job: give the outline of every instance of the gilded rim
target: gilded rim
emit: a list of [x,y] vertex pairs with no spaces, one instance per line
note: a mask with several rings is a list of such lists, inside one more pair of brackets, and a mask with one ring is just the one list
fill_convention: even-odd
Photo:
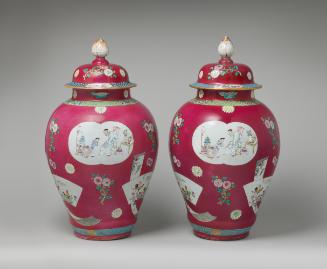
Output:
[[70,82],[63,85],[67,88],[79,89],[86,90],[108,90],[127,89],[132,88],[137,86],[137,84],[128,82],[129,83],[122,83],[120,86],[118,82],[116,86],[115,83],[78,83]]
[[262,85],[254,83],[255,84],[223,84],[217,85],[213,84],[193,83],[191,84],[189,84],[189,86],[196,89],[211,90],[221,90],[230,91],[249,90],[256,90],[262,88]]

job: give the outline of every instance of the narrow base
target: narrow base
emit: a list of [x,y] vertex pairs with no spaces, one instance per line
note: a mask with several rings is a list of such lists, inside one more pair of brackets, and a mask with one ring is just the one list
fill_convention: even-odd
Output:
[[76,237],[83,239],[90,240],[106,241],[113,240],[122,239],[130,236],[133,228],[133,225],[128,225],[128,226],[106,229],[95,229],[97,230],[89,229],[85,229],[74,227],[73,228],[74,233]]
[[194,230],[193,232],[197,237],[208,240],[221,241],[226,241],[239,240],[245,238],[249,235],[249,232],[243,233],[245,234],[233,235],[227,236],[211,235],[199,232]]
[[191,224],[192,226],[194,231],[193,231],[195,235],[201,238],[209,240],[215,240],[226,241],[237,240],[242,239],[248,236],[250,231],[251,227],[249,227],[238,229],[227,229],[211,228],[202,226],[192,223]]
[[101,236],[96,236],[86,235],[80,234],[76,232],[74,232],[74,235],[79,238],[82,239],[87,240],[104,241],[117,240],[126,238],[131,236],[131,233],[119,234],[119,235]]

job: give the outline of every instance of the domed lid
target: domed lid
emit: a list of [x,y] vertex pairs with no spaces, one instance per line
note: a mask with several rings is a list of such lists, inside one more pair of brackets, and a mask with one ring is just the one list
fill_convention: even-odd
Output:
[[213,63],[209,64],[203,66],[198,74],[198,79],[196,83],[190,84],[191,87],[199,89],[224,90],[249,90],[261,88],[262,86],[254,82],[252,70],[246,65],[232,62],[234,61],[231,58],[234,50],[233,45],[229,37],[225,36],[225,37],[220,43],[218,47],[218,52],[221,57],[217,63]]
[[110,63],[105,57],[108,53],[108,47],[106,42],[102,39],[98,39],[92,46],[92,53],[95,57],[91,64],[87,64],[79,66],[74,72],[72,82],[65,84],[66,87],[80,89],[124,89],[134,87],[137,85],[128,81],[129,79],[127,71],[122,67],[118,65]]

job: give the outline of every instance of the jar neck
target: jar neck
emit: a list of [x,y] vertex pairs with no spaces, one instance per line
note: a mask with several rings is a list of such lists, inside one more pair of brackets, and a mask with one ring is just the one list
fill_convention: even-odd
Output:
[[196,98],[208,100],[224,100],[239,101],[255,99],[254,92],[253,90],[232,91],[230,90],[212,90],[198,89]]
[[81,101],[113,101],[129,99],[131,98],[130,93],[130,89],[124,89],[110,90],[106,89],[102,90],[95,90],[89,89],[91,90],[79,89],[73,89],[72,94],[72,100]]

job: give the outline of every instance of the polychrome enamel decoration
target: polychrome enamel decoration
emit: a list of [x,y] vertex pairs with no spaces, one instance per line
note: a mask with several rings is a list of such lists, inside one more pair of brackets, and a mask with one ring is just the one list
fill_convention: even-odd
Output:
[[125,68],[107,61],[108,47],[104,40],[100,39],[92,45],[92,52],[95,58],[91,64],[83,65],[74,70],[72,82],[66,84],[67,88],[72,88],[72,97],[57,108],[50,118],[46,133],[45,149],[49,165],[55,184],[64,203],[75,235],[79,238],[97,240],[109,240],[123,238],[130,236],[135,223],[155,166],[158,146],[156,125],[152,116],[143,104],[131,97],[130,88],[137,85],[130,82]]
[[275,118],[269,109],[255,98],[254,90],[261,88],[260,84],[255,83],[252,70],[246,65],[233,62],[231,58],[234,48],[230,39],[226,37],[220,43],[218,47],[220,58],[217,62],[205,65],[199,70],[197,81],[189,86],[197,89],[197,96],[188,102],[179,109],[174,116],[169,137],[171,161],[176,179],[186,204],[187,214],[195,235],[209,240],[232,240],[245,238],[249,233],[256,220],[256,216],[266,192],[270,184],[277,164],[280,147],[280,143],[278,126]]

